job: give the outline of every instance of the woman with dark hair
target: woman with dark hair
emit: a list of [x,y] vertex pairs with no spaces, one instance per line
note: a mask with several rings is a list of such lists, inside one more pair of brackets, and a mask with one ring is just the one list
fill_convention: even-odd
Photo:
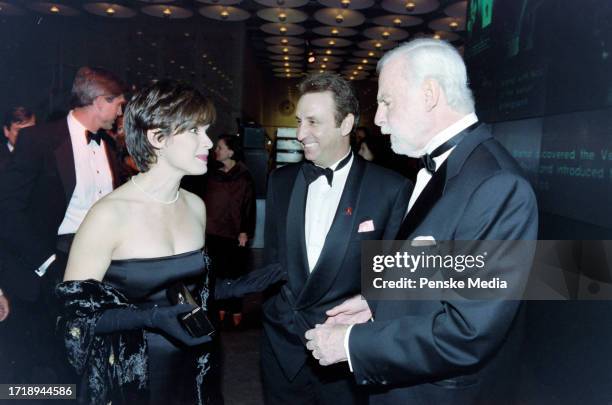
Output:
[[[235,279],[244,274],[246,267],[247,254],[246,245],[249,238],[253,236],[255,225],[255,206],[254,182],[247,168],[242,161],[243,155],[240,140],[237,136],[229,135],[220,135],[214,151],[216,160],[220,165],[219,170],[212,170],[207,176],[204,198],[208,211],[207,240],[208,251],[211,256],[216,275],[224,278]],[[222,322],[227,311],[233,314],[232,319],[234,325],[238,326],[241,321],[241,300],[235,299],[217,302],[219,317]]]
[[[57,286],[56,292],[63,309],[57,325],[63,336],[70,362],[81,377],[78,396],[81,403],[102,404],[209,404],[222,403],[218,373],[218,355],[211,342],[212,328],[203,314],[207,307],[209,296],[209,258],[203,251],[206,226],[206,208],[200,198],[180,188],[180,181],[184,175],[200,175],[206,172],[209,151],[213,145],[206,132],[215,118],[215,108],[202,94],[192,87],[172,81],[161,81],[137,93],[126,107],[124,125],[127,147],[140,172],[94,205],[81,225],[72,244],[63,282]],[[286,277],[279,265],[274,264],[252,272],[236,281],[218,280],[215,289],[215,297],[228,298],[262,290]]]
[[353,134],[351,134],[351,144],[355,152],[359,152],[361,145],[364,141],[365,139],[370,137],[370,131],[365,127],[361,126],[356,128]]
[[[56,290],[64,309],[58,325],[64,334],[69,360],[84,380],[78,392],[83,401],[95,404],[107,403],[204,404],[222,402],[218,383],[212,379],[217,369],[210,336],[193,333],[177,318],[206,308],[209,291],[207,283],[208,258],[203,252],[206,217],[205,207],[200,198],[178,187],[183,175],[198,175],[206,172],[209,150],[213,145],[206,132],[215,118],[215,108],[201,93],[189,86],[170,81],[161,81],[137,93],[126,108],[124,121],[127,147],[141,172],[94,205],[79,229],[72,246],[63,282]],[[173,303],[173,290],[184,292],[186,287],[198,303]]]

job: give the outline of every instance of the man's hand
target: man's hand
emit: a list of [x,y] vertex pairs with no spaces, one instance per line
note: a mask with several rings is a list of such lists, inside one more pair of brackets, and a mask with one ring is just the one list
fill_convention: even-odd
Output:
[[344,345],[344,339],[348,325],[337,324],[337,325],[329,324],[331,325],[316,325],[315,329],[308,330],[305,334],[305,337],[308,341],[306,345],[307,349],[311,351],[314,358],[318,360],[320,365],[325,366],[344,361],[347,361]]
[[240,233],[238,237],[239,246],[241,247],[245,247],[248,241],[248,237],[247,233]]
[[348,299],[342,303],[326,311],[327,319],[325,322],[326,325],[331,324],[349,324],[364,323],[368,321],[372,318],[372,313],[364,297],[360,295],[357,295]]
[[0,295],[0,322],[4,321],[8,316],[10,312],[10,307],[9,302],[6,296],[2,295],[1,297]]

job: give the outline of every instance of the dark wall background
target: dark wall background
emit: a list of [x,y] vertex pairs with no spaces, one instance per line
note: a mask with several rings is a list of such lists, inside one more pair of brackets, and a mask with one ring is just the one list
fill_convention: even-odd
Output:
[[[592,292],[610,285],[612,257],[604,251],[597,259],[585,252],[583,240],[612,240],[612,159],[612,72],[610,58],[612,51],[612,2],[595,0],[576,2],[565,0],[470,0],[468,14],[468,30],[465,54],[480,118],[493,124],[495,136],[505,145],[525,169],[536,191],[540,212],[540,239],[569,240],[558,244],[558,255],[571,258],[571,269],[557,269],[566,272],[567,289],[574,291],[588,289]],[[530,301],[525,303],[525,339],[521,357],[522,369],[520,384],[517,388],[520,404],[595,404],[612,403],[612,371],[609,360],[612,356],[612,302],[597,299],[595,292],[591,301]],[[583,264],[595,259],[605,264],[603,269],[595,269]]]
[[218,122],[212,129],[213,134],[224,132],[237,132],[236,119],[241,116],[245,30],[244,24],[197,19],[168,20],[145,16],[139,16],[123,21],[83,14],[73,17],[29,14],[25,16],[3,17],[0,21],[0,105],[1,112],[18,103],[32,108],[42,120],[58,111],[67,111],[71,84],[77,69],[84,65],[101,66],[118,74],[134,88],[138,88],[156,79],[167,78],[189,81],[211,98],[218,111]]
[[465,55],[476,97],[478,115],[485,121],[495,123],[495,133],[529,174],[538,195],[538,201],[545,220],[541,238],[557,239],[559,230],[555,218],[571,227],[576,224],[583,238],[588,238],[589,226],[594,234],[601,235],[601,228],[610,230],[603,235],[612,239],[612,136],[612,1],[587,0],[577,3],[567,0],[473,0],[470,4]]

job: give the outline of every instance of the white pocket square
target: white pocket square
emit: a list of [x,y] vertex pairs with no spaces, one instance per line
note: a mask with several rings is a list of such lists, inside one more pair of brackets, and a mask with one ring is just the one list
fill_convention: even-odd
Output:
[[374,224],[373,220],[368,220],[359,224],[358,233],[370,232],[375,230]]
[[434,237],[432,236],[418,236],[411,240],[411,246],[415,247],[424,246],[434,246],[436,245],[436,241]]

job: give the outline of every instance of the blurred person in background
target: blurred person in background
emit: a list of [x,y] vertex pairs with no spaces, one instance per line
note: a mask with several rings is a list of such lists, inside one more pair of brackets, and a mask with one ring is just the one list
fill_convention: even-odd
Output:
[[[30,345],[28,356],[32,358],[32,367],[24,367],[27,374],[32,374],[30,382],[49,383],[66,383],[73,377],[61,352],[62,346],[54,334],[56,317],[59,309],[53,292],[63,273],[72,239],[92,205],[119,185],[122,181],[117,170],[113,139],[104,131],[111,129],[117,117],[122,114],[125,88],[123,82],[113,73],[101,68],[82,67],[76,72],[71,91],[71,111],[58,120],[21,129],[10,162],[0,173],[0,211],[3,216],[3,224],[0,228],[0,258],[13,285],[4,287],[12,301],[12,317],[30,333],[35,342]],[[17,330],[10,330],[13,334],[12,345],[21,346],[26,337]],[[17,305],[16,296],[23,305]]]
[[[216,276],[231,279],[235,279],[245,273],[247,268],[247,241],[254,236],[256,208],[254,182],[252,177],[243,161],[243,155],[240,140],[237,136],[229,135],[220,135],[214,150],[215,158],[220,167],[210,172],[207,177],[204,195],[208,216],[208,223],[206,232],[208,249]],[[238,327],[242,318],[242,301],[237,299],[216,302],[219,312],[219,320],[223,321],[227,312],[231,313],[233,325]]]
[[3,132],[6,139],[4,146],[0,145],[0,172],[8,164],[14,151],[18,136],[21,129],[32,126],[36,124],[36,116],[29,110],[22,106],[16,106],[5,112],[3,119]]

